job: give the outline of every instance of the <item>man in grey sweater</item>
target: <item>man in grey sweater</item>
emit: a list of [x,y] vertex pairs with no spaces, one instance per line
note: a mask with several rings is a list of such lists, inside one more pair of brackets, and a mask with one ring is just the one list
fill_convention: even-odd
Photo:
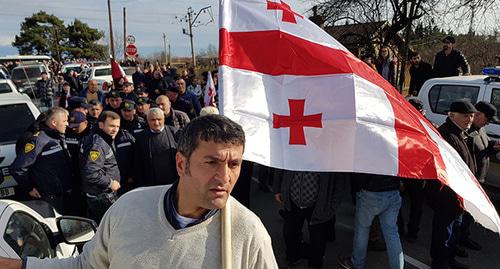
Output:
[[184,130],[180,137],[176,159],[176,165],[180,180],[170,186],[160,186],[131,191],[118,200],[106,213],[94,238],[85,245],[82,253],[77,257],[58,260],[30,258],[22,260],[0,259],[0,268],[10,269],[33,268],[69,269],[92,268],[187,268],[220,268],[222,259],[221,248],[221,223],[220,210],[228,204],[231,209],[231,235],[232,268],[277,268],[270,237],[259,218],[229,195],[239,176],[245,140],[244,133],[241,126],[222,116],[209,115],[193,120]]

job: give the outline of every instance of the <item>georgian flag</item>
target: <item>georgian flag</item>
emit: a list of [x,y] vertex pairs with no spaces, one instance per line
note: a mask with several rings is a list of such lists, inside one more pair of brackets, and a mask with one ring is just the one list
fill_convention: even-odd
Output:
[[117,83],[122,77],[124,80],[124,82],[128,82],[126,75],[123,69],[118,63],[115,59],[111,58],[111,73],[114,82]]
[[356,172],[396,176],[419,179],[438,179],[456,192],[463,200],[465,209],[482,225],[496,232],[500,232],[500,220],[495,209],[466,165],[455,150],[445,142],[429,122],[416,110],[386,81],[372,69],[358,59],[336,40],[303,16],[292,10],[286,2],[278,0],[221,0],[220,11],[220,103],[222,113],[242,125],[247,135],[245,159],[268,166],[290,170]]
[[213,80],[212,75],[210,71],[208,71],[207,78],[207,82],[205,87],[204,96],[204,106],[211,106],[216,107],[215,98],[216,93],[215,88],[215,84]]

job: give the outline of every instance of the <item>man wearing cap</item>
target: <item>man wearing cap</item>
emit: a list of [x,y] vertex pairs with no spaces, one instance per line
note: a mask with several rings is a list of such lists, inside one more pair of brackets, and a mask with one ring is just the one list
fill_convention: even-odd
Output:
[[148,99],[150,98],[144,97],[139,97],[137,100],[136,105],[136,109],[137,115],[143,118],[144,120],[147,116],[147,111],[150,109],[151,105],[151,100]]
[[82,180],[82,189],[86,196],[89,217],[99,223],[105,212],[115,201],[117,197],[116,193],[120,186],[120,174],[116,159],[116,150],[114,140],[120,128],[120,116],[112,111],[105,111],[99,116],[98,123],[99,128],[95,130],[93,134],[85,137],[80,144],[80,153],[79,157],[80,163],[80,169]]
[[433,69],[433,73],[434,77],[442,77],[459,76],[459,67],[461,70],[463,75],[470,75],[470,67],[464,55],[459,51],[454,48],[455,38],[451,36],[447,36],[442,40],[443,46],[443,50],[437,53],[435,57]]
[[131,100],[135,102],[136,101],[138,97],[134,92],[134,88],[133,84],[129,82],[125,82],[123,85],[123,87],[121,93],[123,100]]
[[72,96],[68,101],[68,108],[69,112],[76,111],[78,111],[84,113],[86,116],[88,112],[89,105],[87,101],[84,97],[76,96]]
[[[479,182],[484,183],[489,169],[490,160],[490,156],[498,153],[500,149],[500,145],[499,141],[491,140],[486,133],[485,126],[490,123],[498,123],[497,110],[495,106],[487,102],[481,101],[475,105],[477,112],[475,113],[471,128],[468,132],[472,140],[472,149],[476,162],[477,171],[475,175]],[[473,250],[480,250],[481,246],[470,238],[471,233],[470,228],[473,222],[473,218],[469,213],[465,213],[462,221],[460,243],[463,246]]]
[[91,133],[91,127],[88,122],[86,116],[82,112],[74,111],[69,114],[69,124],[66,131],[65,140],[69,151],[71,155],[72,166],[72,170],[74,174],[72,182],[72,196],[71,203],[74,205],[70,207],[73,209],[72,215],[82,216],[86,216],[86,212],[85,207],[86,207],[85,198],[81,191],[81,184],[82,184],[80,172],[79,155],[79,144],[83,138]]
[[66,201],[71,191],[71,183],[72,175],[70,154],[68,151],[64,136],[68,122],[68,113],[64,108],[56,107],[48,110],[45,122],[40,131],[34,134],[29,142],[25,144],[23,148],[16,152],[16,157],[10,168],[10,172],[22,190],[26,192],[31,198],[44,200],[50,204],[61,214],[65,214],[69,213]]
[[120,93],[116,90],[112,90],[107,94],[106,99],[107,104],[104,108],[104,111],[111,111],[117,113],[119,116],[120,114],[120,106],[123,100]]
[[[426,189],[429,205],[434,210],[434,214],[432,226],[432,235],[430,252],[432,260],[431,268],[469,268],[468,266],[459,262],[455,258],[456,255],[467,256],[459,252],[458,243],[460,236],[462,217],[464,212],[462,203],[455,192],[450,188],[437,180],[432,180],[427,182]],[[468,145],[470,139],[468,132],[473,122],[474,115],[478,110],[467,100],[463,99],[455,101],[451,104],[446,121],[438,129],[443,138],[456,150],[474,175],[476,172],[476,162],[473,154]]]
[[131,100],[125,99],[121,104],[121,128],[126,130],[135,136],[139,133],[144,131],[147,127],[146,121],[141,117],[136,114],[135,102]]
[[170,100],[167,96],[163,95],[160,95],[156,100],[156,105],[164,112],[165,116],[165,124],[177,128],[181,129],[185,127],[190,121],[189,117],[185,112],[174,109],[172,107]]
[[100,91],[98,87],[98,82],[95,80],[90,80],[88,83],[88,87],[80,92],[79,96],[86,98],[89,102],[92,100],[97,100],[101,102],[101,103],[104,102],[104,96],[105,98],[104,92]]

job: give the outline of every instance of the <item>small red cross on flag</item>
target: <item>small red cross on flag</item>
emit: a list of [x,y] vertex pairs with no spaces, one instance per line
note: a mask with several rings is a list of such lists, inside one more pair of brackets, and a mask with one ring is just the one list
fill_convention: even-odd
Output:
[[282,17],[282,21],[296,24],[297,22],[295,18],[295,16],[297,16],[303,19],[304,17],[298,13],[292,10],[289,5],[282,1],[281,0],[279,4],[278,2],[267,1],[267,10],[280,10],[283,12]]
[[289,99],[290,116],[280,115],[273,113],[273,128],[284,128],[290,127],[290,134],[289,145],[306,145],[306,143],[304,131],[304,127],[322,128],[322,113],[311,115],[304,115],[305,100],[297,100]]

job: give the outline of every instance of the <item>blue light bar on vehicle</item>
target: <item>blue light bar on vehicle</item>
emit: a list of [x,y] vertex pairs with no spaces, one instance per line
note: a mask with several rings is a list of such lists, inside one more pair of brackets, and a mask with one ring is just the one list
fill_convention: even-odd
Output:
[[482,72],[484,75],[493,76],[498,76],[496,77],[500,76],[500,68],[498,67],[487,67],[483,69]]

